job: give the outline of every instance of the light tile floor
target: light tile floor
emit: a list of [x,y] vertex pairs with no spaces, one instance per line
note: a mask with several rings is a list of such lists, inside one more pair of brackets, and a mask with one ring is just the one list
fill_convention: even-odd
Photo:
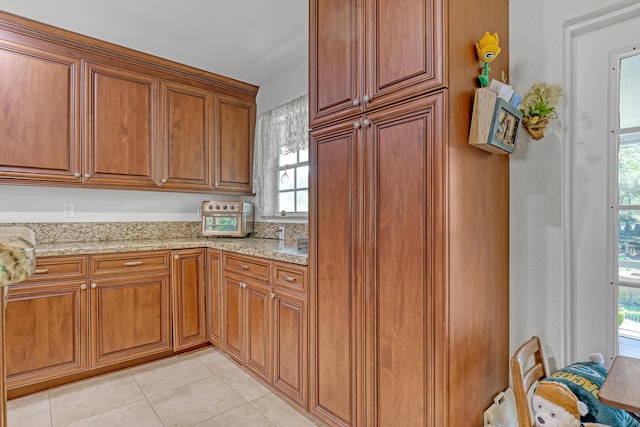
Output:
[[168,358],[67,385],[9,401],[8,406],[8,427],[112,427],[116,426],[155,427],[195,426],[200,427],[300,427],[322,425],[318,422],[314,423],[294,409],[216,349],[211,347],[196,352]]

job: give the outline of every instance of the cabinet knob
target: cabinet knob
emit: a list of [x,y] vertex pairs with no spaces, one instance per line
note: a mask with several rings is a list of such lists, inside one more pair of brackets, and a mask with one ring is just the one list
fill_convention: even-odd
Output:
[[82,175],[78,172],[75,172],[73,175],[74,177],[78,178]]
[[360,104],[360,100],[358,98],[354,98],[352,102],[354,106],[358,106]]
[[362,101],[365,103],[369,101],[370,100],[369,96],[365,94],[362,98]]
[[371,121],[368,119],[364,119],[362,123],[363,126],[365,127],[369,127],[371,125]]
[[167,179],[165,178],[164,177],[161,181],[163,184],[167,182]]
[[85,173],[84,177],[86,178],[90,178],[91,176],[91,174],[89,173]]
[[242,282],[241,283],[241,287],[246,289],[248,285],[246,283]]
[[83,290],[87,289],[87,285],[86,284],[82,284],[80,287],[81,290]]
[[361,125],[359,121],[355,121],[353,125],[354,129],[358,129],[362,126]]
[[180,259],[180,256],[178,255],[174,255],[174,259],[176,260]]
[[273,300],[276,296],[276,294],[272,292],[270,295]]
[[97,286],[97,283],[93,282],[95,283],[91,283],[91,288],[93,289],[97,288],[98,284]]

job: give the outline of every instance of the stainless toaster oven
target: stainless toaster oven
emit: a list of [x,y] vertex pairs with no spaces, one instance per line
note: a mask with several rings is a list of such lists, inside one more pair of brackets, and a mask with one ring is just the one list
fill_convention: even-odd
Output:
[[246,202],[234,202],[204,201],[202,205],[202,236],[232,237],[245,237],[253,232],[254,228],[254,215],[253,204]]

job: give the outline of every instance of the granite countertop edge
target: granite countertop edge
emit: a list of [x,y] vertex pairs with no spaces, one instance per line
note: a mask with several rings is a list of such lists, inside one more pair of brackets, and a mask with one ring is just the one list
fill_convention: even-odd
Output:
[[219,238],[196,238],[192,239],[166,239],[148,240],[77,242],[42,244],[36,246],[35,257],[99,254],[159,250],[202,248],[212,248],[257,257],[303,265],[308,265],[308,253],[299,250],[295,247],[286,246],[282,247],[278,241],[269,239],[245,238],[241,239]]

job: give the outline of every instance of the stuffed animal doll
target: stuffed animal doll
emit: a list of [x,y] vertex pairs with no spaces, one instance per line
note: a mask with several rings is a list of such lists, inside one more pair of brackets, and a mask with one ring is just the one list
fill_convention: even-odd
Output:
[[535,417],[536,427],[585,427],[594,426],[617,427],[638,427],[638,422],[624,411],[605,405],[598,400],[598,393],[607,373],[602,355],[597,353],[590,356],[591,362],[579,362],[558,370],[553,373],[547,378],[539,382],[535,389],[532,399],[532,407]]

